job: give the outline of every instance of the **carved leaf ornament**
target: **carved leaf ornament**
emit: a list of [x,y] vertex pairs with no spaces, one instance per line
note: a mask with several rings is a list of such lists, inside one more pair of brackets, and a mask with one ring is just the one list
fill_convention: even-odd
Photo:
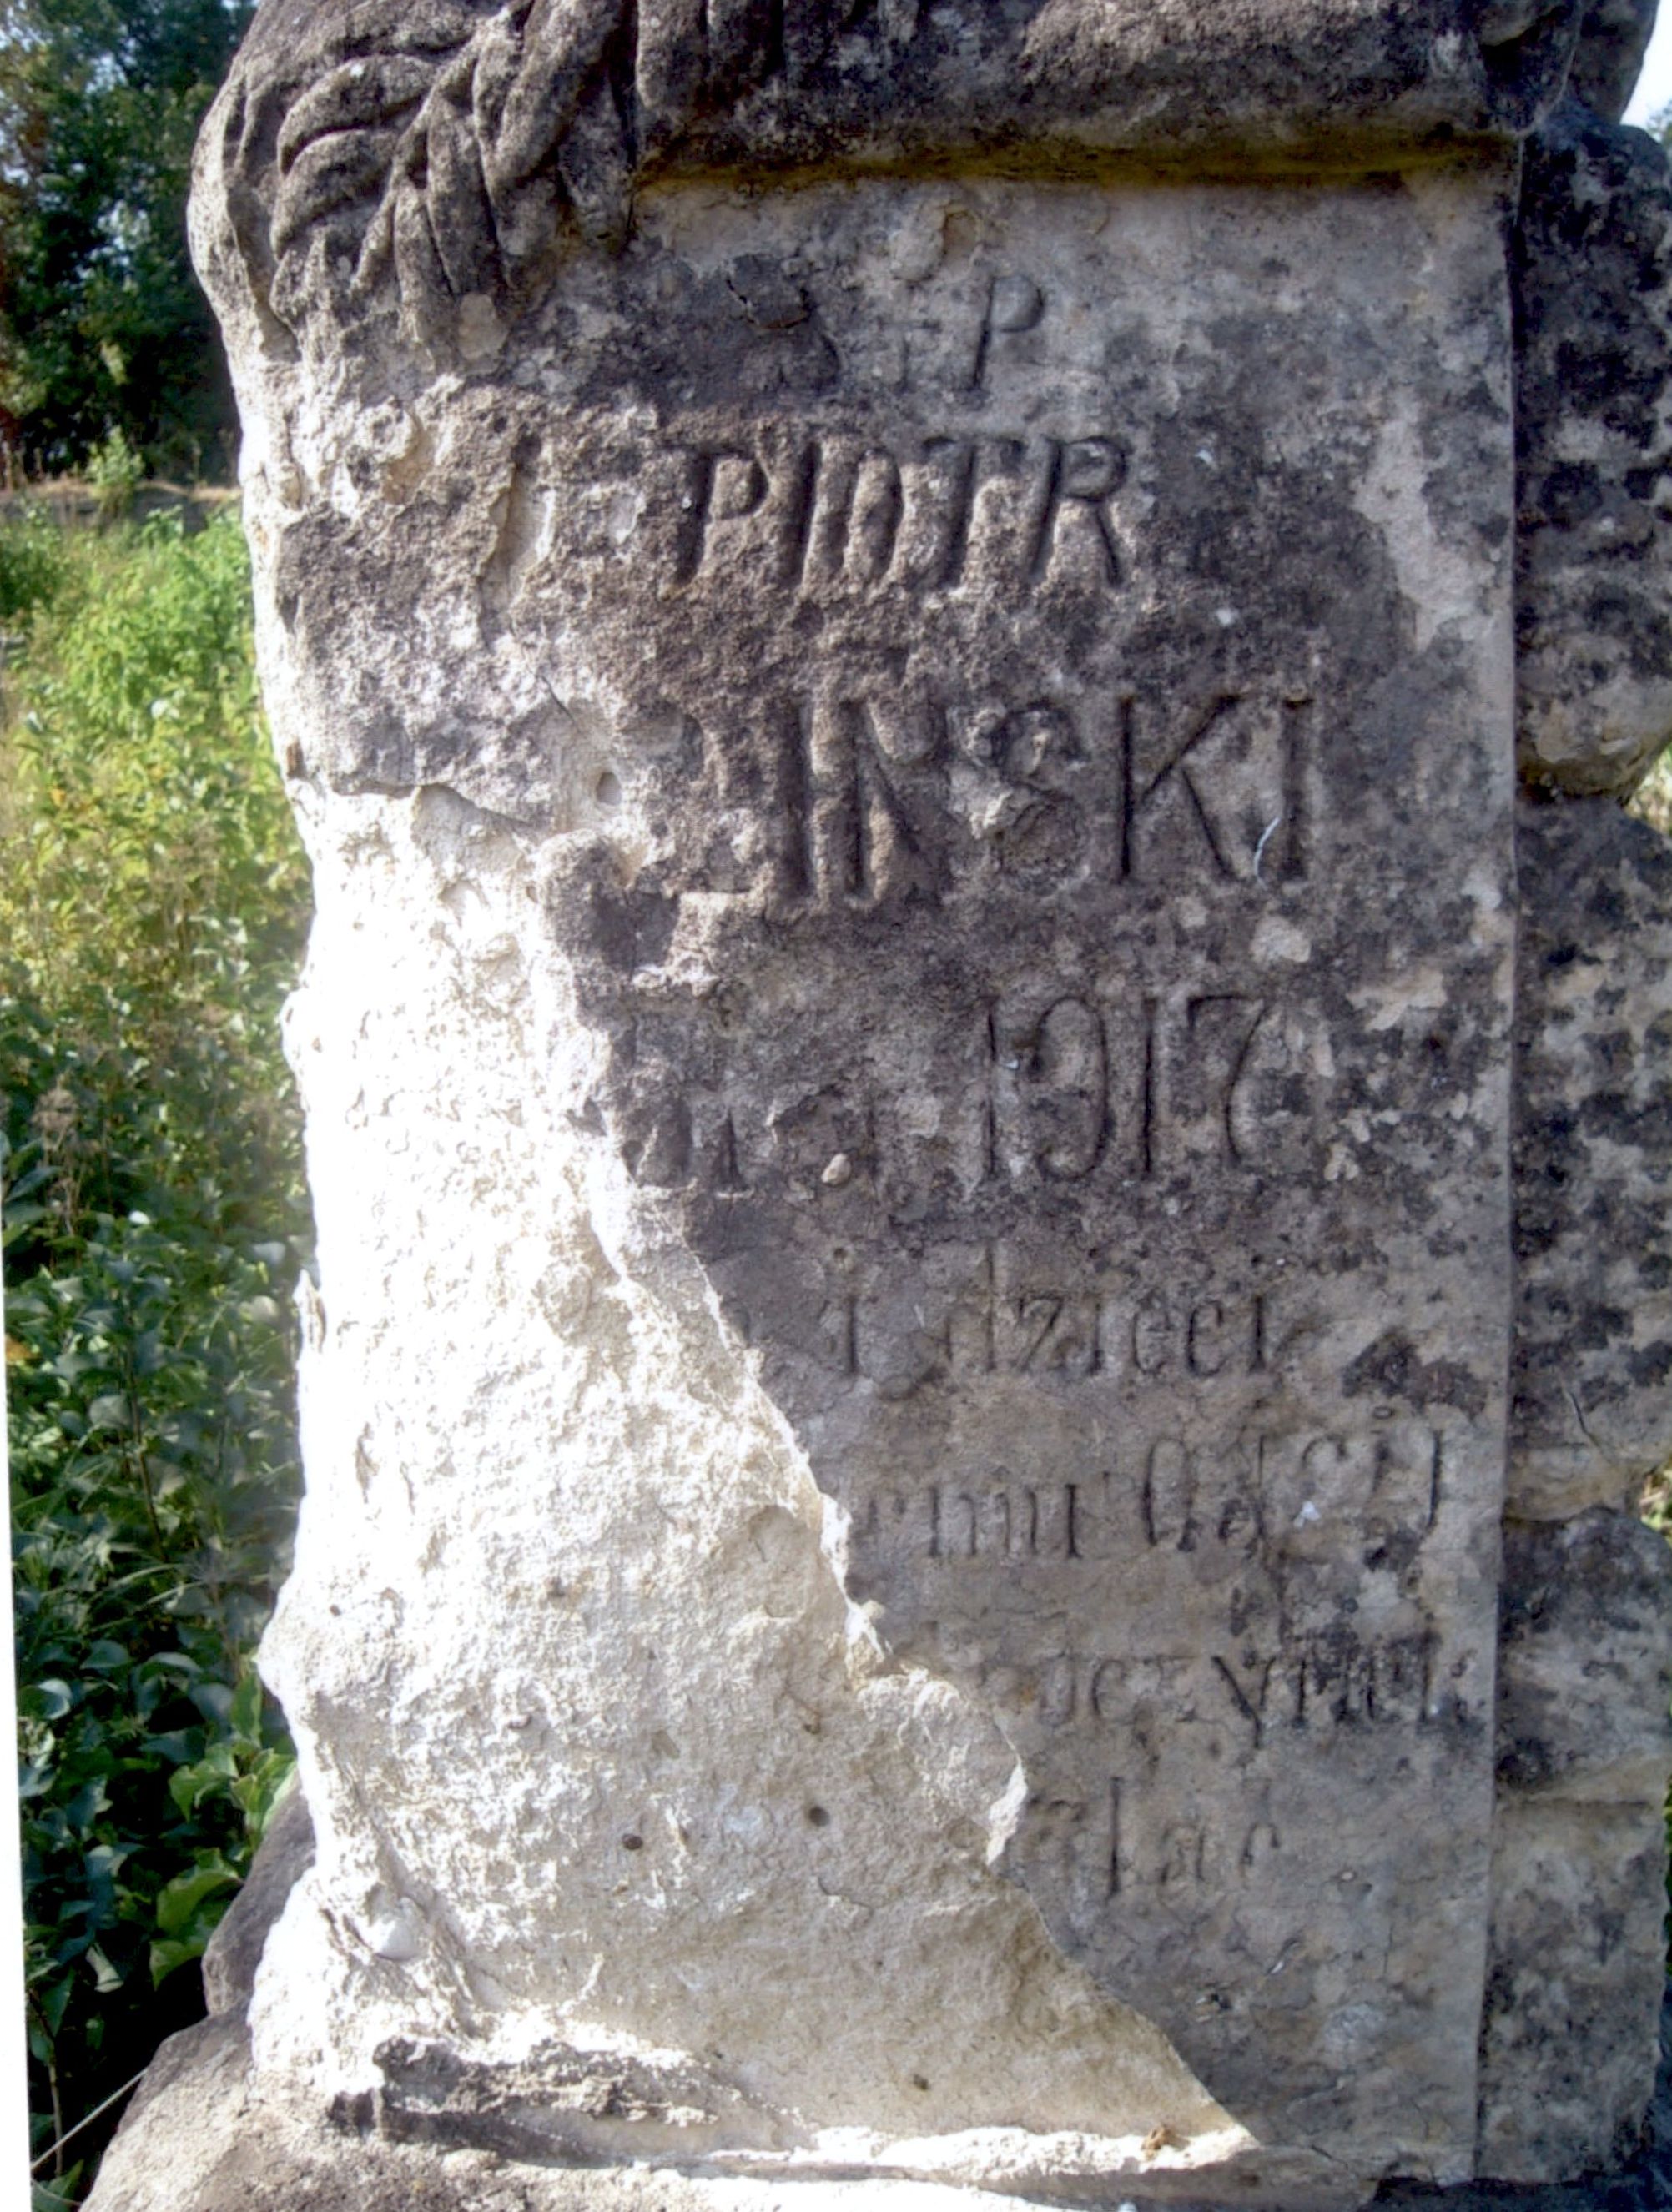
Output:
[[328,40],[282,73],[243,82],[228,113],[228,170],[240,245],[283,320],[326,289],[365,301],[393,278],[408,331],[429,336],[456,302],[473,294],[514,297],[535,282],[567,228],[596,246],[618,247],[629,230],[635,177],[704,109],[742,97],[775,72],[793,75],[861,18],[880,17],[884,36],[910,35],[917,9],[890,0],[522,0],[490,10],[446,0],[406,8],[385,1],[350,10]]
[[[350,317],[395,291],[408,334],[437,336],[472,295],[503,302],[529,295],[567,239],[614,248],[628,235],[635,181],[727,111],[742,131],[720,139],[721,164],[741,146],[793,161],[827,152],[830,140],[797,129],[796,101],[806,94],[848,138],[912,114],[943,144],[1013,143],[1127,99],[1132,127],[1185,140],[1219,125],[1289,142],[1299,115],[1348,131],[1377,115],[1405,116],[1407,131],[1525,129],[1560,88],[1579,23],[1579,0],[1273,0],[1270,17],[1217,0],[994,0],[933,11],[915,0],[374,0],[337,9],[314,0],[266,0],[222,109],[223,186],[240,252],[274,314],[294,325],[323,302]],[[1201,40],[1204,16],[1213,32],[1216,94],[1169,55],[1182,23]],[[1248,92],[1247,112],[1235,121],[1238,85]]]

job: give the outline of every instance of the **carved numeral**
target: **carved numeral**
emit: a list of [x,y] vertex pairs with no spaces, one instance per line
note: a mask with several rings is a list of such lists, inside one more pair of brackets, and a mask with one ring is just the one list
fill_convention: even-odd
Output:
[[[1216,990],[1194,993],[1169,1009],[1151,994],[1124,1004],[1102,1005],[1080,992],[1061,992],[1031,1012],[990,1005],[981,1016],[985,1084],[979,1107],[983,1173],[988,1177],[1069,1182],[1086,1180],[1103,1170],[1151,1178],[1214,1152],[1231,1168],[1256,1166],[1262,1127],[1248,1094],[1270,1005],[1249,993]],[[1212,1373],[1211,1316],[1204,1316],[1192,1372]]]

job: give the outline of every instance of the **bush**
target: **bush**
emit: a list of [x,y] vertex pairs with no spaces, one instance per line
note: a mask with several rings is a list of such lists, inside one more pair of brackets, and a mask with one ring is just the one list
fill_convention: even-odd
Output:
[[41,514],[28,514],[0,530],[0,623],[10,627],[26,618],[56,592],[63,565],[59,533]]
[[[293,1421],[291,1292],[309,1246],[296,1109],[277,1043],[277,1011],[297,966],[307,909],[307,876],[260,722],[252,664],[246,556],[235,520],[222,518],[193,538],[169,522],[94,536],[21,525],[0,532],[0,590],[26,625],[9,681],[0,769],[0,1158],[8,1291],[5,1320],[19,1658],[29,2027],[40,2150],[143,2067],[157,2039],[201,2008],[192,1961],[241,1877],[290,1762],[278,1715],[264,1704],[250,1656],[283,1569],[299,1480]],[[64,2158],[46,2203],[71,2201],[88,2137]]]

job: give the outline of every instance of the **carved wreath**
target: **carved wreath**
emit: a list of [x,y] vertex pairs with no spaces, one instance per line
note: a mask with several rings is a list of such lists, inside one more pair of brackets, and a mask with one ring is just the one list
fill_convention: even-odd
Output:
[[[765,100],[763,142],[784,143],[770,125],[775,79],[788,90],[811,84],[840,41],[840,69],[862,114],[870,87],[886,100],[891,65],[933,19],[917,0],[362,0],[344,9],[329,0],[265,0],[225,107],[224,179],[238,246],[258,287],[282,319],[296,322],[324,296],[347,310],[397,293],[406,326],[429,336],[472,295],[503,301],[532,289],[565,232],[605,247],[620,244],[630,225],[635,183],[705,119]],[[1457,52],[1473,38],[1487,104],[1535,106],[1560,83],[1578,26],[1582,0],[1424,0],[1433,21],[1455,20]],[[1112,0],[1063,9],[1057,0],[989,0],[993,31],[1066,21],[1051,66],[1070,91],[1097,63],[1099,27]],[[1330,21],[1376,12],[1376,0],[1298,0],[1293,12],[1313,30],[1310,51],[1331,52]],[[1253,37],[1260,12],[1226,10]],[[1113,13],[1139,19],[1138,0]]]
[[240,246],[281,314],[304,303],[307,283],[298,264],[319,240],[355,297],[370,299],[393,279],[408,326],[430,331],[448,307],[471,295],[516,295],[537,276],[567,224],[593,245],[617,246],[629,230],[635,178],[702,112],[743,98],[776,72],[810,65],[835,38],[863,25],[890,45],[912,35],[917,0],[517,0],[489,11],[453,0],[355,8],[323,41],[313,28],[298,57],[257,48],[228,114],[228,181]]

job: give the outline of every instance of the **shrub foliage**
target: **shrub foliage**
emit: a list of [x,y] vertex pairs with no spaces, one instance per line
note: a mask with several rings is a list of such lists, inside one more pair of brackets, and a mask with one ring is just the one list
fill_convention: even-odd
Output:
[[[308,902],[306,873],[261,725],[252,664],[246,552],[229,516],[192,537],[173,522],[93,536],[27,522],[0,531],[0,624],[9,633],[0,763],[0,1170],[4,1172],[5,1346],[19,1657],[30,2048],[42,2149],[142,2067],[157,2039],[199,2008],[194,1961],[238,1882],[290,1763],[279,1718],[264,1703],[249,1657],[283,1568],[299,1480],[293,1422],[291,1294],[309,1239],[295,1105],[277,1046],[277,1012],[297,967]],[[44,2202],[73,2200],[82,2142],[56,2160]]]

